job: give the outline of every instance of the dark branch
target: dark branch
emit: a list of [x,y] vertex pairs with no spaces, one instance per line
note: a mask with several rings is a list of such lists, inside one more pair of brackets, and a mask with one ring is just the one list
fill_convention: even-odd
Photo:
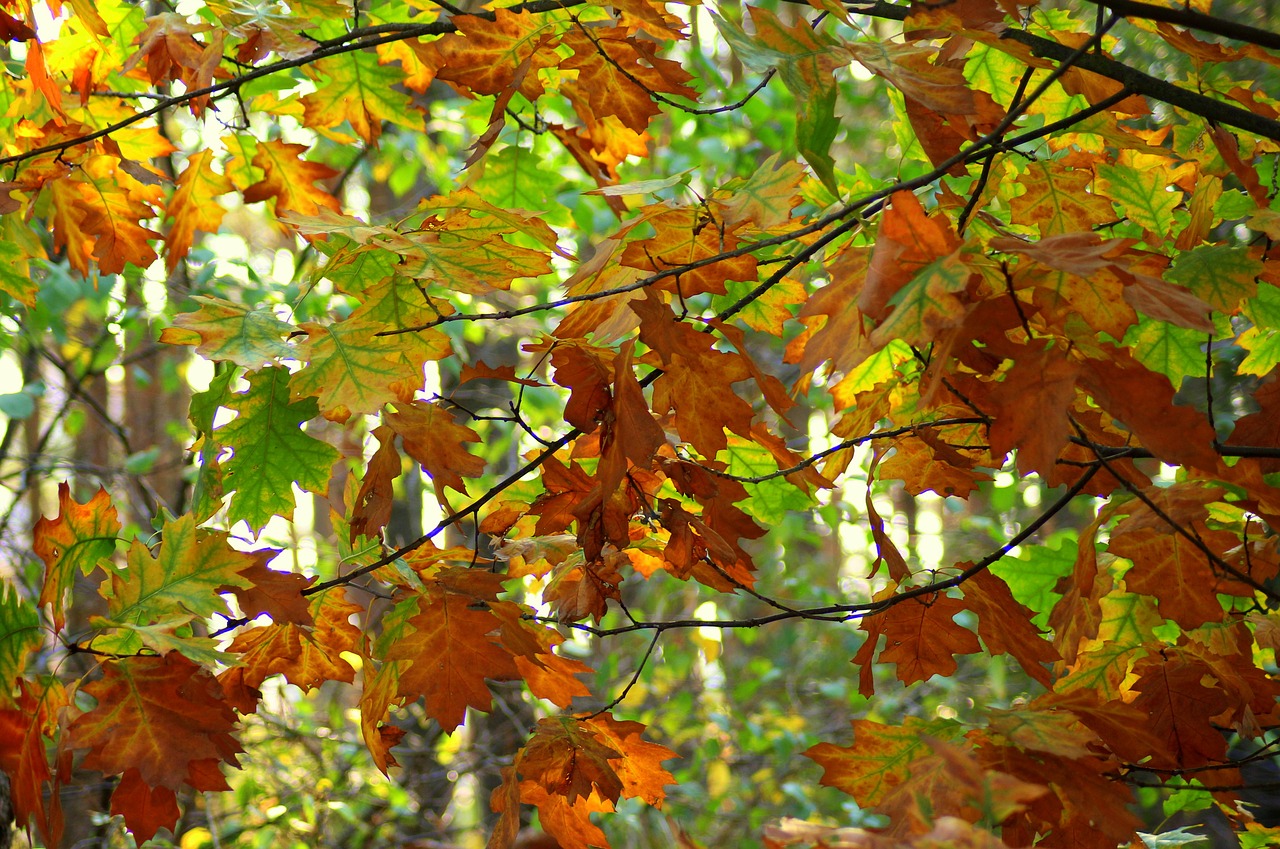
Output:
[[[1117,81],[1133,92],[1147,96],[1201,117],[1211,122],[1235,127],[1265,138],[1280,141],[1280,122],[1268,119],[1251,111],[1180,87],[1104,56],[1092,53],[1076,57],[1075,66]],[[1010,28],[1005,30],[1001,37],[1019,42],[1031,48],[1036,55],[1060,61],[1064,61],[1077,52],[1074,48],[1024,31]]]
[[1280,50],[1280,34],[1263,29],[1206,14],[1187,7],[1167,7],[1129,0],[1086,0],[1104,7],[1127,18],[1138,18],[1151,21],[1174,24],[1275,50]]

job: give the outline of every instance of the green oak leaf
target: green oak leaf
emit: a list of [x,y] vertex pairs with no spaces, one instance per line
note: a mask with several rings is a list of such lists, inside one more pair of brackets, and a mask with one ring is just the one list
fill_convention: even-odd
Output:
[[220,298],[194,296],[201,308],[194,312],[182,313],[175,317],[173,326],[161,334],[161,342],[182,343],[193,341],[186,338],[191,333],[198,335],[197,351],[207,358],[216,361],[229,361],[250,369],[256,369],[280,359],[295,357],[295,350],[284,338],[295,329],[292,325],[277,318],[268,308],[253,309]]
[[11,698],[14,682],[24,674],[27,655],[41,645],[43,640],[39,627],[39,618],[35,605],[25,601],[19,596],[16,585],[0,584],[0,708],[8,708],[14,704]]
[[1167,280],[1183,285],[1195,295],[1210,304],[1216,309],[1232,315],[1238,310],[1242,301],[1253,298],[1258,292],[1257,277],[1264,270],[1261,261],[1250,255],[1248,247],[1212,245],[1199,247],[1180,254],[1173,268],[1164,275]]
[[422,370],[400,357],[396,343],[389,338],[376,336],[387,326],[362,316],[354,317],[328,325],[307,322],[301,327],[309,336],[300,346],[300,357],[309,364],[293,376],[291,392],[295,398],[314,397],[325,417],[335,421],[344,421],[352,415],[375,412],[386,403],[397,401],[403,393],[422,387]]
[[237,418],[215,431],[222,442],[233,450],[233,456],[225,462],[223,483],[226,489],[235,491],[229,508],[231,521],[245,519],[256,533],[275,515],[291,519],[294,507],[293,483],[306,491],[324,495],[327,491],[333,465],[342,457],[335,448],[303,432],[300,424],[317,416],[319,409],[314,396],[292,401],[290,384],[298,379],[285,369],[274,366],[249,375],[250,391],[235,396],[226,406],[239,414]]

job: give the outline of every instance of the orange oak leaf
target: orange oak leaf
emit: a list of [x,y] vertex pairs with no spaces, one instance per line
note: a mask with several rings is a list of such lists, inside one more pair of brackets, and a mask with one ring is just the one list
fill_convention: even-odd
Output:
[[1148,317],[1211,335],[1215,330],[1211,315],[1213,307],[1184,287],[1144,273],[1126,273],[1121,276],[1126,285],[1123,291],[1125,301]]
[[728,445],[724,432],[725,427],[744,437],[750,436],[753,413],[751,406],[732,390],[731,385],[750,376],[750,371],[741,358],[712,349],[713,338],[676,319],[670,308],[652,292],[645,299],[631,302],[631,307],[641,318],[641,339],[658,354],[665,372],[654,385],[653,410],[658,416],[675,409],[675,424],[679,434],[706,458],[713,458]]
[[628,128],[638,133],[646,131],[650,120],[660,111],[651,94],[677,95],[695,101],[698,93],[686,84],[693,78],[680,64],[657,56],[657,45],[650,41],[634,38],[630,29],[625,27],[601,28],[579,26],[565,34],[561,43],[573,50],[573,55],[561,64],[562,71],[578,71],[578,81],[570,85],[580,90],[578,103],[586,102],[591,119],[599,120],[614,115]]
[[394,412],[388,411],[383,414],[383,422],[402,437],[404,452],[419,462],[432,479],[438,501],[445,510],[450,510],[445,490],[451,488],[465,495],[467,491],[463,476],[474,477],[484,472],[485,460],[466,451],[463,444],[480,441],[479,435],[470,428],[456,423],[452,415],[439,404],[419,400],[404,404],[397,404]]
[[1089,758],[1097,753],[1089,747],[1098,745],[1098,735],[1069,710],[1051,709],[1040,699],[1033,703],[1008,710],[994,710],[990,712],[987,727],[981,731],[984,740],[992,740],[1030,752],[1044,752],[1067,758]]
[[927,428],[893,439],[894,455],[884,462],[880,469],[881,479],[902,480],[908,492],[916,494],[929,490],[945,496],[967,497],[983,480],[990,480],[990,475],[978,469],[976,460],[950,447]]
[[939,56],[937,48],[868,39],[849,44],[853,57],[869,70],[884,78],[910,98],[931,111],[949,115],[966,115],[976,111],[975,97],[960,69],[932,61]]
[[556,342],[551,351],[551,362],[555,370],[552,380],[558,385],[570,389],[570,397],[564,408],[564,420],[586,433],[595,431],[610,400],[609,384],[614,371],[612,363],[614,352],[592,345],[582,340],[570,339]]
[[51,193],[53,206],[52,219],[56,246],[64,248],[73,267],[87,276],[90,260],[95,260],[101,273],[111,274],[123,271],[127,263],[145,269],[157,256],[148,241],[160,238],[158,233],[142,226],[141,222],[156,217],[156,208],[164,195],[158,186],[145,185],[126,172],[119,158],[104,153],[89,158],[69,178],[52,182]]
[[213,152],[207,149],[199,151],[188,158],[186,167],[177,180],[177,189],[170,200],[166,212],[173,222],[166,238],[166,269],[171,273],[188,254],[197,230],[212,233],[217,231],[226,211],[216,200],[218,196],[233,191],[234,187],[228,177],[213,170],[211,166]]
[[1140,823],[1131,810],[1132,794],[1126,786],[1117,784],[1110,775],[1116,764],[1100,758],[1067,759],[1047,752],[1030,752],[1007,746],[983,745],[978,751],[984,765],[1031,783],[1047,786],[1050,792],[1033,799],[1025,812],[1015,814],[1002,824],[1002,835],[1013,845],[1029,845],[1038,835],[1044,838],[1037,845],[1077,849],[1109,849],[1128,841]]
[[952,618],[966,608],[962,600],[939,594],[906,599],[878,615],[886,619],[882,627],[886,645],[879,655],[880,661],[896,663],[898,679],[907,684],[928,679],[934,674],[949,675],[957,670],[956,655],[980,652],[981,647],[974,633],[954,622]]
[[1218,686],[1212,671],[1202,660],[1176,651],[1166,650],[1139,659],[1132,670],[1137,677],[1134,687],[1138,694],[1132,705],[1146,713],[1150,730],[1164,741],[1164,751],[1149,752],[1151,765],[1160,768],[1178,769],[1221,763],[1226,754],[1226,740],[1211,722],[1231,704],[1226,693]]
[[[1216,594],[1226,592],[1202,548],[1191,540],[1168,529],[1142,529],[1125,533],[1113,533],[1108,549],[1114,554],[1132,560],[1135,566],[1125,574],[1125,583],[1130,591],[1146,594],[1155,598],[1161,615],[1174,620],[1184,628],[1192,629],[1209,622],[1221,621],[1225,611]],[[1195,533],[1201,542],[1220,556],[1240,542],[1232,532],[1200,528]],[[1242,594],[1252,595],[1252,589],[1242,588]]]
[[[1121,349],[1102,342],[1101,348],[1109,355],[1107,360],[1089,359],[1081,370],[1080,385],[1093,397],[1097,404],[1134,433],[1144,445],[1165,462],[1186,464],[1199,469],[1212,470],[1218,466],[1217,454],[1212,447],[1216,437],[1213,429],[1199,412],[1174,402],[1174,392],[1167,379],[1142,367]],[[1148,412],[1154,409],[1165,411],[1158,418]]]
[[[568,621],[577,621],[590,616],[598,622],[607,610],[609,599],[620,599],[619,586],[623,580],[615,561],[620,558],[605,558],[598,561],[584,563],[567,560],[554,568],[544,594],[547,600],[555,610],[558,618]],[[620,562],[625,563],[627,557],[621,556]]]
[[514,658],[519,673],[534,696],[551,702],[564,709],[570,707],[575,697],[588,697],[592,693],[581,677],[592,673],[592,668],[580,661],[564,657],[549,649],[544,653],[536,654],[532,660],[518,655]]
[[73,498],[69,484],[63,482],[58,487],[59,515],[54,519],[40,517],[33,530],[33,550],[46,564],[46,576],[39,600],[39,605],[51,604],[55,630],[61,630],[65,621],[65,600],[77,572],[86,576],[98,568],[111,572],[109,559],[113,554],[121,527],[116,511],[107,492],[101,488],[88,502],[81,504]]
[[198,790],[227,790],[227,785],[216,765],[223,763],[237,766],[236,754],[242,750],[232,735],[236,723],[234,711],[224,702],[222,687],[208,672],[174,651],[162,657],[131,657],[102,662],[103,678],[86,684],[81,691],[97,700],[97,705],[72,722],[67,732],[71,748],[88,750],[82,765],[116,776],[135,769],[146,786],[176,789],[184,783]]
[[1000,822],[1027,809],[1029,803],[1045,795],[1049,790],[1044,784],[1025,781],[981,763],[973,753],[959,746],[926,737],[926,742],[932,751],[931,755],[913,761],[908,779],[894,787],[874,809],[890,818],[889,834],[904,836],[924,831],[939,816],[958,818],[966,823],[986,817],[995,822]]
[[848,246],[826,265],[830,282],[807,299],[796,317],[813,330],[803,344],[803,352],[798,361],[802,373],[808,373],[825,361],[830,361],[835,371],[846,372],[872,352],[866,341],[867,332],[866,320],[857,303],[865,281],[871,254],[870,249]]
[[[621,264],[652,274],[671,270],[731,251],[739,246],[739,240],[730,227],[714,219],[703,207],[679,207],[658,214],[648,219],[656,232],[652,237],[630,242],[622,253]],[[756,259],[749,255],[728,258],[674,275],[657,282],[651,288],[689,296],[707,293],[726,294],[725,281],[753,281],[757,278]]]
[[180,814],[176,795],[173,789],[163,786],[149,786],[138,769],[130,768],[125,771],[111,796],[110,814],[122,816],[128,829],[139,844],[149,841],[161,828],[174,829]]
[[514,366],[508,365],[493,367],[481,360],[475,363],[467,363],[463,365],[458,380],[459,384],[479,379],[497,380],[531,387],[544,386],[547,384],[531,377],[520,378],[517,374]]
[[[1052,677],[1044,664],[1053,664],[1061,659],[1051,643],[1031,623],[1033,611],[1016,601],[1005,582],[984,569],[963,584],[964,602],[978,617],[978,635],[986,645],[988,651],[994,654],[1008,654],[1014,657],[1029,675],[1046,687],[1052,687]],[[970,563],[960,563],[955,567],[963,571],[969,568]]]
[[391,519],[394,500],[393,482],[402,472],[400,456],[395,446],[395,431],[386,424],[373,429],[372,435],[379,441],[379,447],[370,459],[359,491],[352,507],[349,536],[352,543],[361,535],[371,538],[376,538]]
[[486,849],[511,849],[520,830],[520,783],[516,768],[513,764],[500,769],[501,783],[491,791],[489,808],[499,816],[486,844]]
[[[544,90],[537,70],[557,65],[554,28],[548,26],[536,15],[497,9],[492,20],[470,15],[460,15],[452,18],[458,34],[447,35],[434,43],[435,55],[431,61],[436,67],[436,78],[451,83],[468,95],[497,95],[513,85],[530,101],[537,100]],[[514,71],[527,61],[527,71],[518,80]]]
[[923,269],[934,261],[952,254],[959,246],[959,240],[946,224],[928,216],[917,198],[909,192],[898,192],[891,196],[891,203],[882,216],[863,286],[858,294],[857,305],[863,314],[878,321],[888,317],[890,300]]
[[900,727],[867,720],[853,720],[854,744],[845,748],[831,743],[818,743],[803,754],[823,767],[824,773],[819,783],[841,790],[854,798],[860,807],[868,808],[879,804],[911,777],[913,764],[933,755],[927,739],[948,739],[957,736],[959,729],[938,721],[928,721],[908,716]]
[[667,11],[666,5],[658,0],[609,0],[607,5],[618,11],[629,24],[637,26],[659,39],[683,38],[682,32],[686,25],[679,17]]
[[1053,348],[1034,354],[1027,354],[1015,359],[1002,380],[992,387],[984,407],[995,419],[990,431],[990,449],[993,455],[1003,457],[1010,449],[1018,449],[1017,467],[1024,474],[1035,472],[1045,474],[1051,471],[1058,456],[1072,434],[1069,412],[1075,400],[1075,386],[1080,366],[1066,358],[1060,350]]
[[1136,311],[1123,299],[1124,285],[1113,264],[1105,261],[1098,262],[1091,272],[1084,269],[1095,266],[1096,253],[1110,253],[1121,240],[1101,241],[1095,233],[1069,233],[1042,239],[1033,247],[1019,239],[995,239],[991,244],[1001,241],[1003,251],[1024,253],[1037,261],[1017,263],[1012,280],[1015,291],[1030,291],[1035,310],[1057,325],[1069,325],[1074,318],[1082,319],[1088,330],[1108,333],[1118,339],[1123,338],[1127,329],[1138,321]]
[[66,702],[66,696],[60,684],[55,683],[43,692],[38,693],[30,682],[22,680],[14,709],[0,709],[0,770],[8,776],[15,823],[25,826],[34,819],[36,826],[48,845],[59,846],[63,827],[59,787],[65,771],[51,769],[44,736],[51,733],[58,720],[51,719]]
[[[167,12],[148,17],[145,31],[137,36],[138,49],[122,66],[122,71],[129,71],[145,58],[147,75],[153,85],[172,80],[182,82],[188,90],[203,89],[211,84],[222,60],[224,31],[205,23],[191,24],[185,15]],[[192,112],[198,116],[208,101],[208,94],[191,100]],[[207,34],[207,41],[202,42],[196,39],[196,34]]]
[[488,710],[492,699],[486,680],[511,680],[520,677],[511,652],[501,645],[499,633],[503,623],[489,608],[501,586],[502,576],[461,568],[449,568],[426,580],[424,589],[416,600],[417,612],[407,620],[414,630],[400,637],[386,652],[385,661],[412,661],[399,675],[398,691],[400,695],[424,698],[426,712],[450,733],[463,721],[467,707]]
[[392,705],[401,703],[404,699],[397,693],[398,679],[395,674],[381,674],[381,670],[377,673],[366,675],[360,702],[361,725],[362,735],[377,767],[385,776],[390,768],[399,764],[390,751],[406,733],[404,729],[389,723],[389,709]]
[[[850,662],[859,669],[859,693],[868,699],[875,694],[874,672],[875,668],[874,660],[885,625],[885,617],[878,616],[862,617],[858,629],[866,632],[866,637]],[[874,595],[872,601],[881,601],[891,597],[895,594],[898,584],[893,582]]]
[[1276,695],[1280,690],[1280,684],[1260,668],[1254,657],[1254,636],[1242,622],[1236,622],[1227,627],[1199,630],[1188,638],[1180,641],[1179,649],[1188,657],[1193,657],[1204,663],[1212,672],[1220,687],[1230,698],[1231,706],[1226,713],[1230,718],[1225,720],[1245,734],[1251,733],[1258,719],[1274,712]]
[[[873,457],[872,464],[867,477],[868,482],[865,502],[869,526],[876,551],[876,558],[868,572],[868,577],[874,577],[879,570],[881,563],[885,564],[889,576],[895,584],[903,584],[910,576],[910,569],[900,551],[886,530],[884,521],[876,509],[873,500],[873,474],[881,456],[878,452]],[[870,617],[874,621],[879,621],[881,617]],[[868,637],[873,646],[875,641]],[[877,636],[881,631],[877,629]]]
[[265,613],[277,624],[290,623],[303,626],[309,626],[315,624],[309,602],[301,593],[316,579],[291,572],[279,571],[268,567],[267,563],[280,553],[277,549],[262,549],[251,553],[255,561],[238,572],[239,576],[249,582],[249,586],[236,585],[222,587],[234,594],[244,615],[252,618]]
[[520,752],[517,765],[521,777],[538,783],[549,793],[564,796],[570,805],[580,797],[589,797],[593,792],[614,803],[621,795],[624,786],[612,762],[625,760],[623,754],[601,738],[594,728],[576,718],[561,716],[539,720],[533,735]]
[[[793,468],[804,463],[804,458],[789,448],[783,439],[769,432],[761,422],[752,427],[752,440],[769,451],[780,470]],[[829,489],[834,487],[834,483],[822,476],[811,464],[800,470],[789,474],[784,477],[799,489],[808,494],[810,486],[821,489]]]
[[614,362],[612,404],[605,413],[600,436],[601,458],[598,473],[603,499],[611,498],[624,478],[630,463],[647,470],[659,448],[666,444],[666,436],[661,426],[655,421],[632,368],[633,340],[625,343]]
[[326,189],[318,187],[316,183],[330,180],[338,174],[333,168],[301,158],[308,150],[307,145],[287,143],[277,139],[258,142],[252,164],[264,172],[264,178],[243,190],[243,198],[247,204],[274,198],[276,213],[293,212],[303,215],[312,215],[325,208],[340,212],[340,203]]
[[615,806],[612,802],[595,793],[582,797],[571,803],[565,796],[547,790],[535,781],[522,781],[518,787],[520,801],[538,807],[540,827],[563,849],[596,849],[609,844],[605,834],[591,819],[591,814],[612,812]]
[[[1093,690],[1081,688],[1062,693],[1052,692],[1041,695],[1028,705],[1028,710],[1053,714],[1061,713],[1076,718],[1099,738],[1111,752],[1124,761],[1133,762],[1140,760],[1150,752],[1164,750],[1164,745],[1150,731],[1143,711],[1124,701],[1109,701]],[[1079,757],[1061,750],[1062,746],[1050,741],[1055,739],[1060,742],[1067,738],[1044,735],[1040,745],[1030,745],[1024,736],[1014,733],[1010,740],[1023,749],[1049,752],[1070,757]],[[996,730],[1009,731],[1007,724]]]
[[645,728],[642,723],[631,721],[619,721],[609,712],[585,719],[584,723],[602,743],[620,752],[624,758],[614,766],[622,785],[621,796],[628,798],[638,798],[653,807],[660,807],[665,797],[665,786],[676,783],[674,776],[662,766],[663,762],[677,757],[677,753],[666,747],[643,740],[641,735]]
[[581,849],[607,844],[603,834],[589,819],[592,812],[612,811],[619,798],[638,798],[652,806],[661,805],[665,785],[675,782],[671,774],[661,767],[661,762],[676,755],[669,749],[641,740],[642,724],[618,721],[608,713],[585,719],[563,716],[540,720],[529,743],[518,753],[512,768],[503,771],[503,784],[493,792],[491,807],[504,816],[488,847],[508,846],[514,831],[515,807],[521,802],[538,807],[540,825],[566,849]]
[[251,628],[238,634],[228,650],[239,653],[244,666],[231,668],[221,676],[229,687],[246,687],[254,691],[272,674],[281,674],[288,681],[305,690],[313,689],[329,679],[351,683],[356,671],[341,654],[356,651],[362,639],[360,629],[350,622],[351,616],[362,612],[361,607],[346,600],[345,591],[339,587],[328,589],[311,597],[308,612],[313,624],[309,626],[287,622]]
[[559,533],[570,527],[577,520],[576,509],[596,487],[595,480],[585,472],[580,464],[572,461],[567,466],[553,456],[546,458],[541,467],[543,491],[530,508],[529,513],[539,517],[534,530],[535,535],[541,537]]

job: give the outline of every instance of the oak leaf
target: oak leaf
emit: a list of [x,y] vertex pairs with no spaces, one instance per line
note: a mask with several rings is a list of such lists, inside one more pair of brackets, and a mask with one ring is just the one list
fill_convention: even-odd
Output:
[[59,794],[61,780],[65,775],[61,768],[56,771],[51,768],[46,747],[46,735],[51,735],[57,721],[56,714],[68,702],[60,684],[53,682],[44,692],[37,692],[34,684],[24,680],[20,682],[14,708],[0,708],[0,769],[9,779],[14,822],[24,826],[34,819],[38,830],[48,845],[59,845],[63,828],[63,819]]
[[854,798],[860,807],[867,808],[880,804],[898,787],[910,779],[914,763],[932,756],[929,738],[947,740],[956,737],[961,729],[957,726],[941,720],[927,721],[908,716],[900,727],[867,720],[853,720],[854,744],[845,748],[831,743],[818,743],[803,754],[823,767],[824,773],[819,783],[841,790]]
[[450,509],[445,491],[448,487],[464,494],[468,491],[462,477],[476,477],[484,471],[485,461],[465,450],[464,443],[480,442],[480,436],[470,428],[456,423],[451,413],[438,404],[424,401],[413,401],[407,404],[397,404],[395,412],[389,411],[384,413],[382,421],[402,438],[405,453],[419,462],[432,479],[438,501],[446,510]]
[[605,414],[600,438],[602,454],[598,472],[603,499],[611,498],[626,474],[629,463],[644,469],[648,468],[659,448],[666,444],[665,432],[652,416],[632,367],[634,341],[625,344],[614,361],[613,388],[612,402]]
[[339,211],[339,202],[326,189],[318,187],[315,183],[331,180],[338,172],[328,166],[301,158],[308,150],[307,145],[286,143],[280,140],[259,141],[251,163],[264,172],[264,178],[243,189],[243,199],[247,204],[274,198],[276,213],[291,211],[304,215],[311,215],[324,208]]
[[[670,271],[730,252],[739,246],[739,240],[731,227],[709,215],[703,207],[678,207],[653,216],[648,219],[656,232],[652,237],[629,242],[621,256],[622,264],[653,274]],[[649,288],[673,292],[686,297],[705,293],[726,294],[725,281],[754,281],[757,277],[756,259],[747,254],[709,263],[666,277]]]
[[225,405],[240,415],[215,431],[218,439],[233,449],[233,456],[224,463],[223,485],[229,490],[235,489],[229,510],[235,519],[245,519],[257,533],[274,516],[292,517],[295,500],[293,490],[294,483],[305,490],[325,495],[334,463],[341,457],[335,448],[302,431],[301,424],[315,417],[318,410],[314,399],[304,396],[297,401],[299,377],[282,367],[269,367],[249,375],[249,391],[232,397]]
[[[228,609],[219,591],[223,587],[249,588],[252,581],[239,573],[257,562],[254,554],[236,550],[229,545],[227,532],[198,529],[192,516],[187,514],[163,524],[160,548],[155,556],[137,538],[131,543],[125,570],[111,573],[99,591],[107,603],[111,624],[144,625],[161,622],[185,611],[197,617],[209,617],[216,613],[227,615]],[[131,651],[116,640],[110,640],[111,650],[120,653]]]
[[347,600],[343,587],[327,589],[310,597],[308,610],[309,626],[288,621],[249,629],[239,633],[228,650],[239,653],[243,666],[230,669],[222,676],[228,687],[241,685],[255,691],[267,677],[277,673],[304,690],[310,690],[329,680],[352,682],[356,671],[342,655],[357,650],[363,638],[361,631],[350,620],[351,616],[362,612],[362,608]]
[[175,790],[185,783],[197,790],[228,789],[220,771],[207,768],[222,763],[237,765],[236,754],[241,750],[232,733],[235,727],[235,714],[223,699],[222,688],[208,672],[175,652],[162,657],[133,657],[103,662],[103,678],[86,684],[81,691],[97,700],[97,705],[73,721],[67,731],[70,747],[87,750],[82,765],[118,776],[134,768],[145,785]]
[[[995,419],[990,431],[990,449],[994,456],[1002,456],[1016,447],[1018,468],[1024,474],[1034,472],[1049,473],[1072,433],[1069,417],[1076,396],[1075,389],[1079,366],[1057,349],[1049,348],[1015,360],[1001,381],[992,387],[985,408]],[[1036,403],[1028,403],[1028,398],[1034,398]]]
[[6,583],[0,586],[0,709],[13,707],[16,703],[13,696],[16,683],[25,674],[27,656],[42,644],[39,617],[35,607],[24,603],[16,586]]
[[1010,202],[1013,220],[1036,227],[1042,237],[1053,236],[1070,232],[1089,232],[1096,221],[1112,220],[1115,214],[1108,200],[1088,190],[1095,176],[1087,170],[1070,168],[1055,160],[1030,163],[1023,174],[1016,181],[1025,191]]
[[571,806],[579,797],[589,797],[593,792],[614,803],[621,796],[623,784],[612,762],[625,760],[623,754],[598,736],[590,725],[572,717],[551,717],[539,721],[533,735],[519,753],[518,768],[521,778],[537,782],[549,793],[563,796]]
[[1150,730],[1164,742],[1163,748],[1151,752],[1151,764],[1159,768],[1178,769],[1221,763],[1226,755],[1226,740],[1211,722],[1231,704],[1227,694],[1219,687],[1211,669],[1199,659],[1176,651],[1161,651],[1138,660],[1132,670],[1137,679],[1133,686],[1139,695],[1133,700],[1134,706],[1146,712]]
[[873,73],[884,78],[910,98],[932,111],[950,115],[966,115],[976,111],[975,98],[961,69],[938,63],[939,50],[923,46],[865,39],[849,45],[853,58]]
[[321,413],[331,421],[344,422],[354,415],[376,412],[385,404],[409,398],[422,384],[422,367],[407,361],[378,334],[385,328],[382,324],[354,314],[345,320],[326,325],[310,322],[300,325],[308,337],[298,347],[298,356],[308,364],[291,379],[291,395],[298,400],[315,395]]
[[562,71],[578,71],[578,81],[570,85],[580,88],[593,120],[615,115],[624,126],[638,133],[647,130],[650,120],[661,111],[652,94],[675,95],[696,101],[697,92],[686,84],[693,78],[678,62],[658,57],[654,43],[632,37],[631,31],[624,27],[603,28],[578,26],[564,35],[561,43],[573,50],[573,55],[561,64]]
[[511,653],[501,645],[499,633],[503,623],[489,608],[501,589],[502,576],[455,567],[428,578],[418,598],[409,600],[403,614],[406,627],[382,655],[385,661],[410,661],[398,671],[398,694],[424,698],[427,713],[449,732],[462,723],[467,707],[488,710],[492,697],[485,680],[512,680],[520,677]]
[[224,208],[215,201],[218,196],[231,192],[234,188],[228,177],[213,170],[211,166],[213,151],[203,150],[189,156],[186,167],[177,180],[177,187],[166,208],[166,215],[174,221],[166,237],[166,268],[170,274],[188,254],[197,230],[210,233],[217,232],[225,213]]
[[239,577],[248,582],[248,586],[230,585],[220,588],[232,593],[236,598],[244,615],[253,618],[265,613],[277,624],[290,623],[303,626],[314,625],[314,620],[308,600],[301,593],[316,579],[298,574],[269,568],[267,563],[280,553],[277,549],[262,549],[249,553],[253,561],[238,572]]
[[58,487],[59,515],[54,519],[40,517],[33,530],[33,550],[46,564],[46,575],[39,599],[39,605],[51,604],[55,630],[61,630],[65,621],[65,599],[77,572],[87,576],[99,567],[110,573],[113,569],[109,562],[115,548],[117,536],[122,529],[108,493],[101,487],[89,501],[81,504],[73,498],[69,484],[63,482]]
[[[1135,566],[1125,574],[1125,584],[1131,591],[1149,595],[1156,599],[1161,615],[1174,620],[1183,628],[1192,629],[1209,622],[1221,621],[1225,612],[1216,594],[1225,591],[1202,547],[1206,546],[1219,555],[1239,544],[1236,536],[1230,532],[1196,529],[1198,543],[1168,529],[1142,529],[1112,536],[1108,550],[1115,554],[1132,560]],[[1251,596],[1252,590],[1243,590]]]
[[[472,15],[460,15],[452,18],[458,33],[445,36],[435,43],[435,56],[432,62],[436,67],[436,78],[449,82],[470,95],[497,95],[513,85],[530,101],[538,99],[544,91],[537,70],[558,64],[553,48],[557,41],[555,31],[535,15],[497,9],[492,20]],[[513,69],[519,68],[527,59],[530,63],[529,70],[518,79]]]
[[904,600],[878,615],[884,618],[882,629],[886,644],[879,656],[880,661],[896,663],[898,679],[906,684],[926,680],[935,674],[950,675],[957,669],[956,655],[977,653],[981,647],[974,633],[954,622],[953,617],[965,609],[964,601],[941,594],[932,594]]
[[332,128],[346,121],[367,144],[375,146],[382,132],[383,121],[412,132],[423,130],[421,111],[406,94],[397,91],[396,87],[404,82],[404,72],[379,61],[377,55],[364,51],[349,51],[338,55],[323,58],[308,67],[308,75],[318,82],[316,90],[302,98],[305,125],[316,128]]
[[379,446],[370,459],[354,503],[351,508],[349,538],[352,543],[360,536],[372,538],[377,537],[390,521],[394,504],[393,482],[403,472],[400,456],[395,446],[396,431],[386,425],[381,425],[372,431],[373,437],[378,440]]
[[280,320],[268,309],[252,309],[225,299],[195,295],[194,300],[201,306],[197,311],[181,313],[174,317],[173,325],[162,332],[160,341],[171,344],[196,344],[199,353],[211,360],[231,361],[252,371],[281,359],[295,357],[296,351],[284,339],[294,329],[292,325]]
[[[1005,582],[985,570],[972,576],[963,586],[964,603],[978,615],[978,634],[990,653],[1012,655],[1030,676],[1046,687],[1052,687],[1052,677],[1044,665],[1056,663],[1060,658],[1052,643],[1047,640],[1031,622],[1033,611],[1016,601]],[[971,564],[959,563],[957,569],[966,570]]]

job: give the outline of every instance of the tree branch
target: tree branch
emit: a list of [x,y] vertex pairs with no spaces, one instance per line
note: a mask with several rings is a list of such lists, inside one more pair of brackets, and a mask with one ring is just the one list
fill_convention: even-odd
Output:
[[[283,71],[305,66],[322,59],[380,45],[432,35],[442,35],[457,32],[456,25],[451,20],[420,24],[386,24],[354,29],[344,35],[319,43],[319,47],[306,56],[274,62],[225,81],[160,99],[154,105],[94,132],[13,155],[0,158],[0,166],[14,165],[48,153],[58,153],[112,134],[175,106],[183,105],[195,99],[208,96],[211,103],[238,92],[246,83]],[[582,5],[587,0],[531,0],[506,9],[513,13],[539,13]],[[490,11],[474,13],[476,17],[494,20],[496,13]]]
[[[1185,89],[1114,60],[1094,53],[1076,57],[1075,66],[1119,82],[1132,92],[1144,95],[1199,116],[1212,123],[1228,125],[1262,137],[1280,141],[1280,123],[1240,107]],[[1028,46],[1037,56],[1063,61],[1075,53],[1075,49],[1061,43],[1009,27],[1000,36]]]
[[1170,23],[1275,50],[1280,50],[1280,34],[1267,30],[1209,15],[1187,7],[1167,7],[1129,0],[1086,0],[1091,3],[1105,7],[1127,18],[1136,18],[1163,23]]
[[796,609],[757,617],[721,620],[685,619],[658,621],[638,621],[613,628],[601,628],[580,622],[568,622],[552,617],[532,616],[533,620],[568,627],[600,637],[646,630],[662,631],[687,628],[710,627],[729,629],[758,627],[776,622],[799,618],[827,620],[837,613],[839,621],[849,621],[880,613],[911,599],[935,594],[959,586],[1000,560],[1036,533],[1075,498],[1102,467],[1099,461],[1087,465],[1075,483],[1035,519],[1001,546],[957,575],[909,589],[879,601]]

